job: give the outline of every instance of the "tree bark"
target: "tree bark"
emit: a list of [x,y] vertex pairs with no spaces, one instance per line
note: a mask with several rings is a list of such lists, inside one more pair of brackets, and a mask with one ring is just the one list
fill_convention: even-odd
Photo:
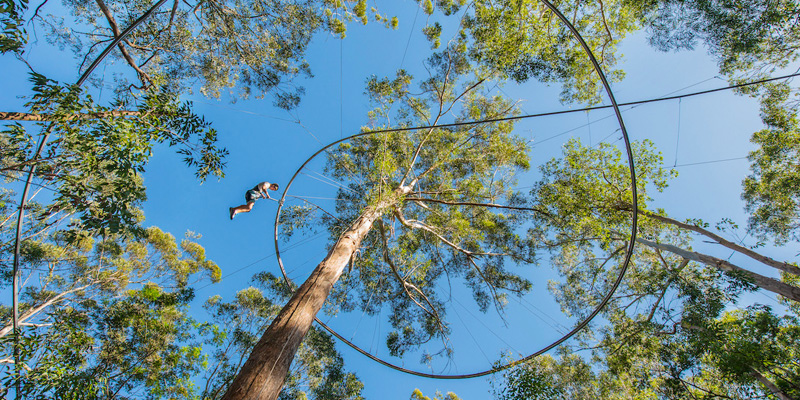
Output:
[[315,269],[310,276],[298,289],[281,311],[258,342],[221,400],[275,400],[280,393],[297,349],[310,328],[316,315],[323,305],[333,286],[375,221],[386,211],[399,202],[399,196],[409,193],[411,189],[407,186],[396,190],[391,199],[383,200],[376,205],[366,208],[359,218],[340,236],[325,258]]
[[[48,121],[54,118],[49,114],[24,113],[22,112],[0,112],[0,120],[9,121]],[[119,110],[117,111],[113,111],[84,114],[76,114],[66,117],[67,120],[98,119],[108,117],[135,116],[140,115],[140,112],[136,111]]]
[[769,392],[777,397],[781,400],[796,400],[782,391],[775,384],[754,368],[751,368],[752,374],[758,381],[768,388]]
[[729,241],[714,233],[696,225],[689,224],[667,217],[655,214],[645,210],[640,210],[640,212],[649,218],[695,232],[711,239],[723,246],[747,256],[764,264],[783,271],[789,273],[800,276],[800,267],[795,265],[775,260],[754,251],[748,248]]
[[637,237],[636,241],[649,247],[654,248],[673,253],[682,257],[708,265],[727,272],[739,273],[745,276],[759,287],[800,303],[800,288],[769,277],[758,274],[732,264],[727,261],[707,255],[683,249],[673,245],[657,243]]

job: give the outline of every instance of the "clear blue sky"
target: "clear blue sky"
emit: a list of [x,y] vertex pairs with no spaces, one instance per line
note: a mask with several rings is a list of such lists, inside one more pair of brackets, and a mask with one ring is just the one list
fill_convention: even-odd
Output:
[[[242,204],[244,191],[263,180],[285,184],[302,162],[322,145],[359,131],[369,106],[363,92],[368,75],[391,76],[400,66],[423,78],[422,61],[431,53],[420,32],[426,18],[413,1],[381,5],[383,13],[400,17],[400,28],[393,31],[372,23],[365,27],[351,24],[344,42],[329,36],[317,36],[307,55],[316,78],[303,83],[308,91],[294,117],[273,107],[270,99],[232,102],[191,95],[185,98],[195,101],[196,111],[206,117],[220,133],[220,143],[230,151],[225,179],[199,183],[171,149],[159,148],[144,174],[149,196],[144,208],[147,226],[155,225],[180,237],[187,229],[201,234],[208,257],[219,264],[223,272],[223,282],[198,291],[197,306],[212,294],[221,294],[226,298],[249,285],[250,276],[259,271],[279,272],[272,250],[275,202],[259,201],[253,211],[228,221],[228,207]],[[663,153],[666,165],[676,165],[680,175],[655,202],[677,218],[701,217],[710,223],[729,216],[743,225],[746,221],[740,196],[740,183],[749,171],[746,159],[709,163],[704,162],[744,157],[752,147],[748,137],[761,127],[757,102],[725,92],[686,99],[643,105],[623,113],[632,140],[652,139]],[[562,316],[545,291],[546,264],[536,279],[534,294],[518,305],[512,304],[507,327],[495,316],[479,316],[466,305],[473,302],[468,294],[456,298],[467,307],[452,314],[456,360],[445,372],[460,373],[486,369],[502,350],[529,354],[560,336],[559,324],[569,326],[572,319]],[[613,86],[619,103],[726,86],[727,82],[717,78],[716,66],[703,51],[668,54],[652,51],[641,33],[627,39],[620,50],[625,56],[620,66],[628,73],[624,81]],[[415,387],[431,397],[435,390],[454,391],[466,400],[489,398],[487,378],[460,381],[440,381],[410,376],[380,366],[340,344],[347,369],[356,372],[365,385],[365,398],[407,399]],[[534,141],[532,156],[534,166],[558,155],[564,142],[574,136],[586,142],[615,141],[619,136],[616,123],[609,110],[522,121],[517,125],[519,134]],[[334,318],[330,323],[344,335],[383,356],[387,322],[363,317],[358,312]],[[33,44],[29,63],[51,78],[71,83],[78,78],[71,54],[47,47],[43,39]],[[529,84],[505,87],[505,92],[523,99],[524,114],[567,109],[557,101],[560,88]],[[15,77],[5,81],[0,100],[2,111],[21,111],[19,95],[29,93],[24,70],[11,56],[0,57],[0,69]],[[324,241],[317,240],[286,252],[285,262],[295,278],[302,279],[325,255]],[[335,188],[322,182],[322,167],[319,161],[297,182],[290,195],[329,197]],[[751,300],[774,305],[773,295],[754,294]],[[109,74],[120,65],[107,62],[95,74]],[[403,362],[405,366],[424,370],[413,356]],[[791,259],[795,255],[787,250],[777,258]],[[520,186],[529,186],[533,182],[520,182]]]

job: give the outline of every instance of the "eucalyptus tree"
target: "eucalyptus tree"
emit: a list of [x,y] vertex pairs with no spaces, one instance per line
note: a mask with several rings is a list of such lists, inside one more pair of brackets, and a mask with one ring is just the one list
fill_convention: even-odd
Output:
[[[63,230],[26,240],[22,249],[26,285],[21,295],[19,323],[22,328],[19,339],[23,351],[18,359],[12,358],[13,336],[10,307],[3,306],[0,339],[4,367],[3,385],[8,388],[21,384],[16,395],[25,398],[83,398],[114,397],[122,393],[162,397],[177,396],[191,390],[191,377],[203,368],[200,348],[193,334],[195,322],[187,315],[187,307],[194,294],[192,287],[196,281],[220,281],[220,268],[205,257],[205,251],[191,235],[178,244],[173,236],[151,226],[137,239],[113,235],[97,241],[87,234],[77,239]],[[24,368],[14,368],[18,361]]]
[[664,51],[673,50],[693,49],[699,45],[705,47],[710,55],[717,60],[721,72],[727,75],[743,73],[752,74],[770,73],[788,66],[797,59],[800,30],[797,25],[800,14],[800,3],[794,0],[769,1],[765,0],[755,0],[748,3],[696,0],[648,0],[626,4],[644,21],[651,34],[650,42],[655,47]]
[[[794,0],[736,2],[693,0],[650,0],[626,3],[649,30],[651,45],[663,51],[689,49],[701,46],[717,61],[720,73],[737,82],[762,78],[786,69],[795,69],[800,52],[800,3]],[[752,174],[745,178],[743,196],[751,213],[749,224],[752,231],[763,240],[774,239],[779,246],[788,240],[797,241],[799,221],[796,210],[800,204],[800,194],[798,182],[800,171],[795,160],[800,148],[797,117],[798,109],[797,88],[787,81],[765,84],[760,87],[745,89],[743,93],[760,98],[761,114],[766,129],[753,133],[751,141],[759,147],[750,154]]]
[[[303,229],[327,228],[331,239],[327,255],[297,291],[259,341],[224,398],[231,399],[255,396],[272,399],[277,397],[295,350],[327,298],[331,312],[358,308],[374,316],[383,304],[390,305],[392,329],[385,340],[391,354],[400,356],[426,342],[441,341],[441,350],[427,356],[448,356],[453,351],[448,342],[450,327],[445,318],[448,309],[435,283],[446,277],[462,281],[472,292],[474,300],[483,312],[492,307],[502,310],[508,295],[524,294],[532,285],[513,270],[517,263],[532,262],[533,254],[515,230],[525,222],[523,212],[513,207],[516,197],[513,188],[516,173],[529,167],[526,142],[512,134],[513,121],[397,131],[392,127],[433,126],[452,116],[456,122],[513,116],[516,105],[504,98],[487,94],[488,77],[473,73],[463,42],[455,42],[428,60],[429,78],[420,83],[418,94],[412,94],[412,77],[400,70],[395,78],[369,78],[366,91],[376,106],[370,113],[370,126],[364,134],[326,152],[327,173],[347,188],[338,190],[335,214],[318,216],[308,208],[292,209],[291,220],[282,224],[284,238]],[[341,275],[357,250],[360,254],[350,272]]]
[[703,325],[668,333],[647,330],[634,334],[623,332],[610,332],[602,339],[609,344],[622,339],[626,342],[620,346],[596,347],[586,357],[563,348],[557,356],[545,355],[505,372],[494,380],[495,398],[506,400],[571,398],[588,400],[597,398],[620,399],[640,398],[647,399],[723,398],[741,400],[757,398],[775,398],[783,400],[798,398],[798,367],[796,363],[800,326],[795,316],[778,317],[762,306],[754,306],[746,309],[726,312],[719,317],[704,320]]
[[[368,9],[366,0],[336,1],[320,0],[290,1],[259,0],[245,1],[173,1],[167,3],[118,45],[119,52],[115,53],[136,75],[136,79],[121,86],[123,90],[128,86],[143,88],[166,85],[174,92],[183,92],[199,82],[201,93],[218,98],[226,90],[238,97],[260,96],[273,91],[277,106],[289,108],[296,105],[304,89],[291,81],[298,76],[311,76],[311,70],[305,59],[305,52],[314,34],[324,31],[344,38],[347,23],[354,21],[365,24],[371,19],[390,27],[397,27],[397,19],[385,17],[373,8]],[[110,1],[100,0],[92,1],[64,0],[64,4],[74,17],[73,21],[54,16],[37,16],[37,20],[45,29],[50,40],[62,46],[68,46],[83,60],[82,67],[97,53],[97,46],[109,42],[120,35],[121,31],[153,5],[149,2],[132,0]]]
[[800,169],[800,164],[796,163],[800,155],[800,122],[797,115],[797,93],[792,91],[789,85],[784,83],[780,85],[771,85],[764,89],[761,112],[766,128],[752,134],[751,142],[759,146],[749,154],[752,173],[744,179],[742,196],[750,213],[749,225],[762,239],[771,238],[778,244],[800,241]]
[[[552,160],[543,166],[541,179],[531,193],[531,204],[547,212],[536,216],[542,221],[531,235],[547,242],[559,242],[557,262],[576,282],[596,277],[594,271],[608,264],[617,265],[622,255],[619,249],[627,239],[624,228],[630,224],[631,195],[628,188],[625,166],[621,161],[622,153],[610,144],[601,143],[595,148],[587,147],[572,139],[564,148],[564,157]],[[765,276],[722,259],[693,249],[690,234],[697,234],[702,240],[712,241],[727,249],[740,253],[759,265],[773,268],[776,273],[800,276],[800,268],[793,263],[780,261],[730,240],[712,231],[708,224],[700,219],[679,220],[671,217],[662,209],[649,210],[646,205],[650,199],[648,190],[663,190],[676,172],[664,168],[660,154],[654,151],[651,143],[646,141],[634,146],[640,193],[640,213],[644,216],[636,243],[644,248],[638,257],[653,268],[685,269],[684,265],[693,262],[713,268],[716,274],[739,277],[747,286],[771,291],[796,302],[800,302],[800,289],[790,283]],[[735,226],[729,219],[716,224],[720,231]],[[573,286],[565,283],[563,290],[572,291],[584,285]],[[603,293],[603,282],[595,282],[599,293]],[[598,251],[607,255],[591,262]],[[662,259],[666,253],[674,260]],[[572,265],[584,261],[578,268]]]
[[[797,280],[800,273],[796,263],[779,261],[725,237],[737,227],[731,220],[722,220],[714,229],[700,219],[677,220],[661,209],[652,210],[647,206],[654,191],[663,191],[676,172],[664,168],[661,157],[648,142],[634,144],[640,210],[638,248],[616,293],[601,313],[606,323],[589,327],[571,346],[562,348],[558,357],[547,356],[506,374],[497,393],[501,399],[521,398],[535,392],[541,397],[606,398],[678,398],[710,396],[745,398],[774,392],[770,385],[792,394],[789,384],[798,371],[792,361],[798,343],[796,316],[779,316],[761,308],[725,312],[744,291],[769,290],[779,294],[791,313],[799,304]],[[564,148],[564,155],[541,166],[542,180],[532,189],[529,206],[538,208],[536,228],[528,231],[531,242],[552,249],[552,261],[563,277],[549,286],[564,310],[573,315],[587,315],[605,294],[622,264],[622,252],[628,240],[624,228],[629,226],[631,196],[621,152],[609,143],[590,148],[573,139]],[[742,266],[694,249],[699,240],[714,243],[728,252],[737,251],[752,261]],[[780,280],[753,272],[753,264],[774,268],[774,275],[782,275]]]
[[[213,352],[209,350],[208,365],[203,373],[197,375],[199,382],[206,382],[201,394],[203,399],[217,399],[222,396],[244,361],[258,340],[260,332],[280,311],[280,305],[292,295],[283,281],[270,274],[261,272],[252,278],[254,285],[240,290],[230,302],[223,302],[221,296],[215,295],[208,299],[204,306],[212,318],[203,330],[208,341],[214,344]],[[363,386],[355,374],[344,370],[344,361],[334,347],[333,337],[321,330],[312,327],[300,347],[287,377],[286,386],[278,399],[360,400]]]
[[[34,176],[56,193],[51,202],[33,217],[50,223],[75,217],[79,219],[79,230],[87,231],[91,235],[106,233],[135,232],[143,218],[138,208],[147,197],[141,176],[156,144],[165,143],[176,147],[188,166],[195,168],[197,177],[202,180],[210,175],[223,176],[224,158],[228,151],[216,145],[217,133],[208,123],[191,111],[191,103],[178,101],[175,96],[156,90],[149,91],[137,98],[122,96],[109,107],[96,104],[91,97],[79,88],[61,85],[38,74],[32,74],[33,94],[27,106],[34,114],[49,115],[48,120],[30,124],[17,123],[6,125],[0,137],[4,145],[0,157],[0,171],[8,180],[18,179],[34,165]],[[120,108],[135,108],[138,114],[133,116],[114,112]],[[13,243],[12,237],[4,236],[1,246],[4,250]],[[30,226],[37,223],[29,220],[21,239],[33,233]],[[39,150],[38,143],[45,134],[51,139]],[[92,115],[98,118],[75,118],[76,115]]]

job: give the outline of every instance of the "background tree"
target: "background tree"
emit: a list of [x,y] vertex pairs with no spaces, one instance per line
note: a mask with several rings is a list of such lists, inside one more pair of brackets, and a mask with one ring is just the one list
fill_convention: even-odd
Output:
[[[200,273],[207,274],[211,281],[219,281],[220,268],[205,258],[204,249],[189,237],[178,245],[173,237],[155,228],[148,228],[140,240],[110,237],[96,243],[89,235],[76,241],[62,231],[27,240],[23,249],[27,284],[21,298],[19,322],[23,327],[24,354],[22,376],[15,375],[16,369],[6,371],[3,385],[10,388],[15,380],[22,383],[20,397],[65,397],[82,398],[113,397],[120,393],[162,396],[179,395],[190,390],[192,375],[201,368],[199,348],[192,345],[193,320],[186,315],[188,303],[194,296],[191,285]],[[0,331],[4,364],[13,364],[10,307],[3,307],[3,327]]]
[[[597,149],[585,147],[574,140],[565,145],[564,158],[551,160],[542,169],[542,179],[532,191],[531,205],[548,212],[537,214],[541,221],[537,230],[530,232],[533,240],[553,241],[557,243],[575,242],[559,247],[559,258],[554,261],[579,279],[593,280],[597,274],[591,268],[603,270],[600,266],[613,260],[618,262],[622,254],[617,251],[627,239],[623,233],[630,224],[629,213],[622,212],[630,209],[631,199],[626,184],[626,167],[621,160],[621,151],[602,142]],[[650,211],[643,205],[640,211],[645,217],[640,225],[637,243],[648,248],[642,253],[653,252],[656,261],[666,252],[676,257],[677,265],[693,260],[715,269],[718,273],[738,277],[748,284],[777,293],[788,299],[800,301],[798,288],[789,283],[767,277],[714,256],[697,252],[691,248],[689,234],[698,234],[705,240],[710,240],[729,250],[738,252],[781,273],[800,275],[800,268],[793,264],[776,260],[725,238],[707,229],[708,224],[698,219],[690,219],[685,222],[671,218],[662,210]],[[642,196],[639,203],[644,205],[649,200],[648,189],[663,190],[667,185],[667,180],[675,173],[663,168],[661,156],[653,150],[649,141],[635,146],[635,157]],[[722,230],[734,224],[729,220],[724,220],[717,227]],[[611,255],[592,261],[597,251],[606,252]],[[577,269],[573,265],[584,260],[589,263]],[[603,283],[596,282],[598,293],[603,293]],[[664,266],[666,262],[654,264]]]
[[[344,38],[347,22],[354,20],[366,24],[371,18],[388,26],[397,26],[396,18],[389,19],[372,8],[368,10],[365,0],[345,1],[307,1],[293,2],[266,0],[242,1],[207,1],[183,2],[175,0],[168,3],[121,43],[117,55],[135,71],[137,78],[131,83],[124,82],[119,88],[124,90],[128,85],[145,88],[155,85],[168,87],[170,92],[179,93],[189,90],[199,81],[201,93],[218,98],[225,90],[237,97],[261,96],[273,91],[276,106],[287,108],[295,107],[304,90],[291,81],[298,75],[311,76],[311,70],[304,58],[307,46],[316,32],[329,32]],[[55,16],[37,17],[51,41],[62,46],[69,46],[84,63],[96,54],[97,46],[110,41],[151,6],[149,2],[123,0],[108,2],[101,0],[93,2],[67,0],[63,3],[76,17],[75,21],[65,21]],[[87,25],[89,30],[75,28],[81,25]]]
[[618,331],[603,335],[604,345],[597,346],[584,356],[562,349],[558,357],[545,355],[504,373],[502,377],[496,379],[495,397],[500,399],[559,398],[591,399],[599,397],[613,399],[642,398],[655,399],[716,398],[742,399],[763,398],[794,399],[798,396],[796,355],[798,323],[795,316],[778,317],[761,306],[723,313],[719,318],[704,320],[704,327],[692,326],[667,333],[643,329],[637,333]]
[[[796,264],[778,261],[723,237],[737,227],[729,220],[722,220],[715,233],[701,220],[678,221],[668,216],[664,210],[648,210],[651,192],[663,190],[674,173],[663,168],[661,156],[647,142],[635,145],[642,220],[639,226],[638,249],[620,286],[602,313],[606,323],[596,324],[580,335],[577,343],[563,349],[558,358],[549,356],[507,373],[496,394],[507,400],[526,396],[592,398],[627,398],[638,396],[648,398],[724,397],[749,398],[777,393],[792,397],[791,383],[798,367],[790,361],[798,344],[796,316],[790,312],[797,306]],[[624,184],[625,167],[618,149],[606,144],[590,149],[573,140],[565,146],[563,158],[553,159],[542,167],[542,180],[532,191],[531,205],[547,212],[535,214],[542,220],[530,234],[530,239],[553,249],[553,264],[559,267],[563,280],[549,284],[564,310],[578,316],[590,312],[608,290],[609,278],[618,272],[627,238],[621,233],[630,224],[629,215],[630,192]],[[785,277],[780,280],[762,276],[720,258],[696,251],[697,237],[727,250],[736,251],[763,265],[775,268]],[[763,306],[726,312],[743,292],[761,289],[783,291],[790,315],[777,316]]]
[[27,0],[13,1],[15,0],[3,0],[0,4],[0,24],[2,27],[2,32],[0,32],[0,54],[19,50],[23,47],[27,40],[26,33],[22,27],[23,19],[23,15],[27,7]]
[[[757,0],[746,4],[734,2],[694,0],[651,0],[626,3],[650,31],[650,42],[656,48],[664,51],[690,49],[702,44],[717,62],[721,73],[735,82],[759,79],[791,67],[800,55],[800,29],[797,22],[800,17],[800,3],[793,0],[771,1]],[[751,141],[759,147],[750,154],[752,174],[745,179],[743,196],[751,216],[749,228],[763,239],[774,239],[779,244],[798,239],[798,220],[797,216],[800,194],[797,189],[798,166],[790,160],[796,159],[799,143],[797,137],[798,92],[788,80],[745,89],[741,92],[760,98],[762,119],[766,129],[754,133]]]
[[[461,1],[426,1],[422,2],[424,12],[430,15],[437,10],[446,16],[460,15],[460,33],[466,40],[470,58],[490,71],[501,73],[503,77],[520,83],[533,79],[542,82],[562,84],[561,101],[597,103],[601,100],[602,86],[592,64],[581,46],[574,38],[569,30],[544,3],[538,0],[517,0],[499,3],[488,1],[465,2]],[[567,0],[552,2],[571,22],[578,29],[597,59],[610,81],[620,81],[625,73],[619,69],[614,69],[618,61],[617,46],[627,34],[639,29],[642,22],[625,1],[615,0],[588,2]],[[435,49],[441,43],[442,24],[435,20],[422,29]]]

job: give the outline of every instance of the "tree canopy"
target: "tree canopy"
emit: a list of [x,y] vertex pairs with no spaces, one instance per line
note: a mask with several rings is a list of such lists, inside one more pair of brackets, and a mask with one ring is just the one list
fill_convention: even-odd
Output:
[[[244,392],[239,378],[259,369],[265,354],[294,309],[307,314],[292,338],[292,354],[277,373],[280,386],[272,399],[362,399],[363,383],[347,369],[330,336],[310,324],[319,309],[330,315],[353,310],[373,317],[388,309],[390,328],[382,339],[391,356],[421,354],[421,365],[453,356],[452,302],[444,284],[463,284],[479,311],[503,313],[511,297],[531,291],[530,267],[550,264],[560,276],[548,285],[565,314],[578,318],[588,315],[608,292],[623,263],[633,209],[627,166],[619,147],[602,142],[591,147],[574,139],[562,146],[563,153],[532,172],[529,142],[520,137],[513,119],[473,125],[470,121],[518,116],[518,103],[495,88],[509,81],[560,84],[562,102],[593,104],[601,101],[600,83],[581,47],[546,6],[533,0],[503,2],[417,1],[427,20],[422,31],[435,51],[425,65],[429,76],[419,79],[404,69],[389,77],[369,76],[365,93],[371,108],[360,136],[324,151],[325,173],[340,183],[333,213],[311,205],[285,209],[281,231],[286,242],[317,231],[328,232],[328,252],[309,283],[288,288],[272,274],[260,273],[228,298],[195,299],[197,291],[221,279],[221,267],[208,259],[196,233],[181,240],[143,221],[146,186],[141,176],[155,150],[166,145],[174,147],[199,180],[224,176],[227,152],[219,143],[221,136],[184,98],[195,90],[206,96],[242,99],[273,95],[276,108],[295,109],[304,93],[302,80],[313,75],[305,53],[320,32],[344,40],[348,24],[373,21],[392,29],[399,22],[363,1],[176,1],[168,2],[116,47],[114,55],[128,67],[114,71],[112,101],[94,101],[94,90],[61,84],[33,71],[24,122],[6,123],[0,133],[0,239],[2,286],[14,279],[10,262],[15,216],[21,206],[14,182],[30,170],[40,186],[25,207],[26,220],[20,233],[24,290],[19,293],[21,333],[12,332],[11,307],[1,306],[0,347],[4,388],[20,385],[17,395],[32,398],[65,397],[229,398]],[[752,135],[751,170],[741,190],[755,244],[734,238],[740,227],[731,219],[705,222],[702,215],[681,215],[650,205],[676,175],[650,141],[634,143],[640,221],[635,253],[624,280],[600,316],[571,343],[498,376],[493,394],[498,399],[547,398],[799,398],[800,272],[796,262],[772,255],[766,245],[791,246],[799,242],[800,177],[797,91],[788,80],[739,90],[760,100],[764,128]],[[652,46],[665,52],[703,47],[733,83],[766,77],[797,62],[798,4],[792,0],[741,2],[696,0],[553,2],[576,25],[612,82],[624,79],[619,46],[630,33],[647,29]],[[0,2],[0,53],[22,59],[30,30],[44,28],[47,41],[73,51],[82,67],[153,4],[140,1],[63,1],[69,16],[46,15],[38,4],[26,29],[27,0]],[[748,293],[763,290],[777,294],[783,309],[742,302]],[[530,191],[519,191],[516,180],[522,174],[538,179]],[[457,399],[456,394],[436,392],[435,399]],[[417,389],[411,399],[428,399]],[[314,305],[297,306],[298,298]]]

